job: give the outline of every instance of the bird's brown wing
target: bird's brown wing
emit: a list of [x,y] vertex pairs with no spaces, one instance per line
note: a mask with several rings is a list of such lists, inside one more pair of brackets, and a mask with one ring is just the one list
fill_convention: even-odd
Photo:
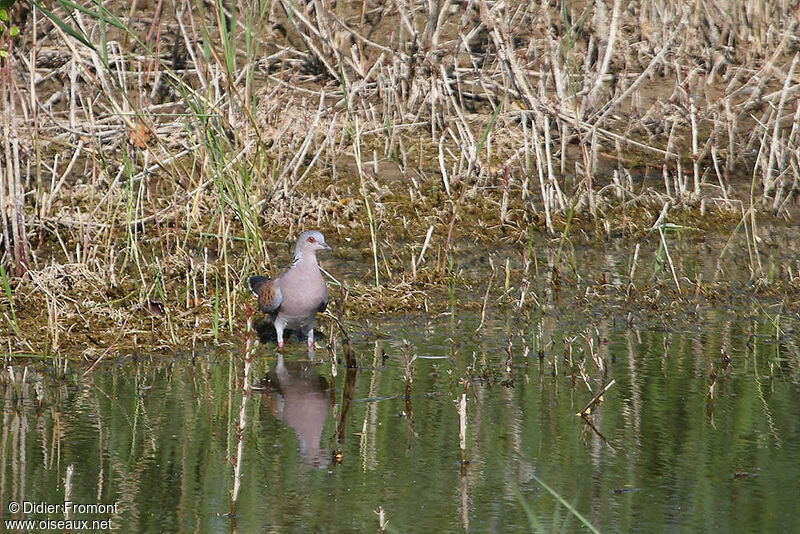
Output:
[[251,291],[258,299],[258,304],[259,310],[265,313],[273,313],[279,308],[282,302],[282,296],[278,282],[280,277],[276,279],[272,279],[262,276],[251,276],[248,281]]

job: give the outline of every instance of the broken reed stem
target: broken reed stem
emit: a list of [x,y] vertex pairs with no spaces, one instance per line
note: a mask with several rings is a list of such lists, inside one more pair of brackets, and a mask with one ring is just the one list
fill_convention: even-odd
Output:
[[589,415],[593,407],[602,403],[602,398],[605,393],[614,385],[616,379],[612,379],[598,391],[579,414],[584,417]]
[[[238,422],[236,427],[237,443],[236,456],[232,459],[234,466],[234,481],[231,493],[231,513],[235,515],[235,505],[237,501],[241,484],[241,473],[243,462],[243,457],[245,434],[247,419],[246,409],[251,390],[250,383],[251,366],[256,352],[257,340],[253,327],[253,311],[245,304],[245,315],[246,319],[244,352],[243,356],[244,366],[242,389],[242,396]],[[278,366],[282,366],[282,355],[279,354]]]
[[404,357],[404,378],[406,385],[406,396],[408,399],[410,392],[410,388],[413,381],[413,375],[411,365],[416,359],[416,355],[411,356],[411,350],[409,342],[403,338],[404,349],[403,353]]
[[381,505],[374,511],[378,518],[379,524],[379,528],[378,533],[383,534],[385,531],[388,524],[388,519],[387,521],[385,509]]
[[405,389],[405,415],[407,426],[407,449],[411,451],[413,440],[413,408],[411,400],[411,392],[413,380],[413,372],[411,366],[418,356],[414,355],[412,358],[410,344],[404,338],[404,367]]
[[344,325],[344,304],[348,294],[344,287],[340,285],[340,297],[336,303],[337,316],[327,309],[326,313],[337,325],[342,336],[342,343],[347,369],[353,369],[357,368],[357,363],[352,346],[350,337]]
[[636,243],[633,257],[629,273],[629,283],[633,283],[634,278],[636,271],[638,260],[640,248],[640,243]]
[[662,230],[660,226],[659,226],[658,230],[668,263],[679,296],[684,296],[678,279],[672,259]]
[[461,459],[461,469],[464,473],[468,464],[466,449],[467,415],[467,395],[465,390],[457,401],[457,411],[459,418],[459,444]]
[[481,329],[484,325],[489,296],[491,287],[496,274],[496,270],[493,261],[491,257],[489,257],[489,261],[491,269],[487,282],[486,290],[484,294],[481,310],[480,322],[476,329],[474,330],[473,334],[477,334]]
[[[414,265],[414,274],[419,267],[419,266],[424,260],[424,255],[430,243],[431,238],[434,230],[434,226],[432,224],[428,229],[424,242],[419,255]],[[416,274],[414,276],[416,279]]]

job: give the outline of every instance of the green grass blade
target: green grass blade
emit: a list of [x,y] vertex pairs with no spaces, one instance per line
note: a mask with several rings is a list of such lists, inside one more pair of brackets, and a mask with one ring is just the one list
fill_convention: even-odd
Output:
[[74,29],[61,18],[45,7],[37,0],[32,0],[32,4],[43,13],[56,25],[64,32],[96,52],[97,51],[94,45],[80,32],[80,33]]
[[600,534],[598,530],[581,514],[568,502],[560,495],[535,475],[531,476],[572,514],[582,523],[595,534]]
[[502,100],[498,106],[497,105],[490,119],[489,123],[483,133],[482,137],[477,145],[475,157],[477,158],[480,153],[481,152],[496,121],[500,111],[503,107],[506,101],[507,95],[504,95]]
[[11,313],[12,317],[12,321],[11,325],[18,336],[20,336],[21,332],[19,328],[15,312],[15,309],[13,299],[13,294],[11,289],[9,280],[6,272],[2,264],[0,264],[0,275],[5,293],[8,299]]
[[522,507],[526,515],[530,525],[535,532],[545,533],[546,531],[544,527],[530,504],[526,500],[518,488],[515,491],[517,500]]

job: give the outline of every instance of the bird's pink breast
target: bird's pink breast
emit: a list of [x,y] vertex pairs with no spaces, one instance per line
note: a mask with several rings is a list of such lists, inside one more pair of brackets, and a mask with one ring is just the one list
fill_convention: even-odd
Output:
[[286,273],[281,280],[281,289],[283,300],[279,313],[288,320],[295,319],[305,319],[309,317],[313,317],[323,301],[327,299],[327,287],[316,263],[307,265],[298,265]]

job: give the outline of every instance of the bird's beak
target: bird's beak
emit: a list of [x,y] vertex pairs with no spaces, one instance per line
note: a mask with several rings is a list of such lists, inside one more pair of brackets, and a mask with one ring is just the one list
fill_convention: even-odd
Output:
[[322,243],[322,245],[325,250],[332,251],[332,248],[326,243]]

